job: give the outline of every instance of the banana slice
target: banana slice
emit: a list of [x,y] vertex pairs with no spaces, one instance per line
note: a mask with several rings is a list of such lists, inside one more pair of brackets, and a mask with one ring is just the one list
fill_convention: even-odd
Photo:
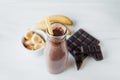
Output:
[[41,48],[42,46],[42,44],[40,43],[38,43],[34,45],[34,48],[35,50]]
[[32,42],[31,41],[26,39],[27,38],[23,38],[23,41],[22,41],[25,47],[26,46],[30,44],[32,44]]
[[25,37],[28,41],[29,40],[32,38],[33,34],[33,32],[29,31],[27,32],[26,32]]
[[34,45],[30,44],[29,45],[28,44],[26,48],[30,50],[34,50]]
[[35,33],[34,33],[31,39],[32,43],[35,43],[33,44],[37,43],[41,43],[42,41],[41,37],[37,34]]
[[32,40],[28,40],[25,42],[24,43],[25,46],[32,45],[34,44],[30,41]]

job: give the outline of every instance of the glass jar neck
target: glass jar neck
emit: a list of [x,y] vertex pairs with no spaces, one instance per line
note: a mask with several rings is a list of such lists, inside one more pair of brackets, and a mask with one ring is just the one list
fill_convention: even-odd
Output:
[[66,33],[67,31],[65,26],[59,23],[56,23],[52,24],[52,29],[53,29],[59,26],[59,28],[60,26],[62,30],[63,28],[63,32],[64,31],[62,35],[58,36],[50,35],[49,30],[48,32],[48,28],[46,31],[48,40],[49,39],[55,39],[59,40],[62,39],[66,39]]

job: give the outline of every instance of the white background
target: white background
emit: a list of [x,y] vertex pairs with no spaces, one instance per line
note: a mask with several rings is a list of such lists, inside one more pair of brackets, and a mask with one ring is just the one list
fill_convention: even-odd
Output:
[[[120,0],[0,0],[0,80],[120,80]],[[104,57],[104,60],[98,62],[91,58],[87,58],[84,62],[80,70],[78,72],[76,69],[75,64],[71,65],[66,71],[60,74],[56,75],[52,75],[48,73],[46,68],[45,65],[44,56],[42,55],[40,56],[36,54],[33,54],[26,52],[21,44],[21,38],[26,30],[32,25],[37,22],[44,16],[50,15],[52,14],[61,14],[65,15],[69,17],[73,20],[74,24],[73,26],[75,31],[80,28],[82,28],[89,32],[89,33],[93,35],[101,41],[101,46]]]

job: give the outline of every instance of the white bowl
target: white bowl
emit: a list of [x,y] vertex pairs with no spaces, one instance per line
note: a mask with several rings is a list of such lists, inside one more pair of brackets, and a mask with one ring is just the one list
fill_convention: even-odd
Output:
[[[25,47],[23,43],[23,39],[25,35],[22,37],[22,41],[21,41],[23,46],[28,53],[34,53],[43,54],[43,52],[45,44],[39,49],[35,50],[30,50]],[[44,32],[40,30],[27,30],[30,31],[34,32],[38,34],[44,39],[44,40],[46,44],[46,39],[47,37],[45,33],[46,32]]]

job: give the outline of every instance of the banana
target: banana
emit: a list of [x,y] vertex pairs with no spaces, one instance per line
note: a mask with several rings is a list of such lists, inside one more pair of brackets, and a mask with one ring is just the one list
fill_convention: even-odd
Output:
[[26,31],[25,37],[28,41],[29,40],[32,38],[33,32],[29,31],[27,33]]
[[53,15],[49,16],[49,19],[51,23],[59,23],[63,24],[72,25],[72,21],[67,17],[63,15]]
[[[48,16],[51,24],[56,23],[60,23],[65,25],[67,29],[67,34],[69,34],[70,36],[71,32],[71,31],[68,26],[71,25],[72,25],[72,21],[67,17],[63,15],[50,15],[52,16]],[[47,28],[47,26],[44,19],[42,19],[42,20],[32,26],[31,29],[36,29],[41,30],[45,32]]]

